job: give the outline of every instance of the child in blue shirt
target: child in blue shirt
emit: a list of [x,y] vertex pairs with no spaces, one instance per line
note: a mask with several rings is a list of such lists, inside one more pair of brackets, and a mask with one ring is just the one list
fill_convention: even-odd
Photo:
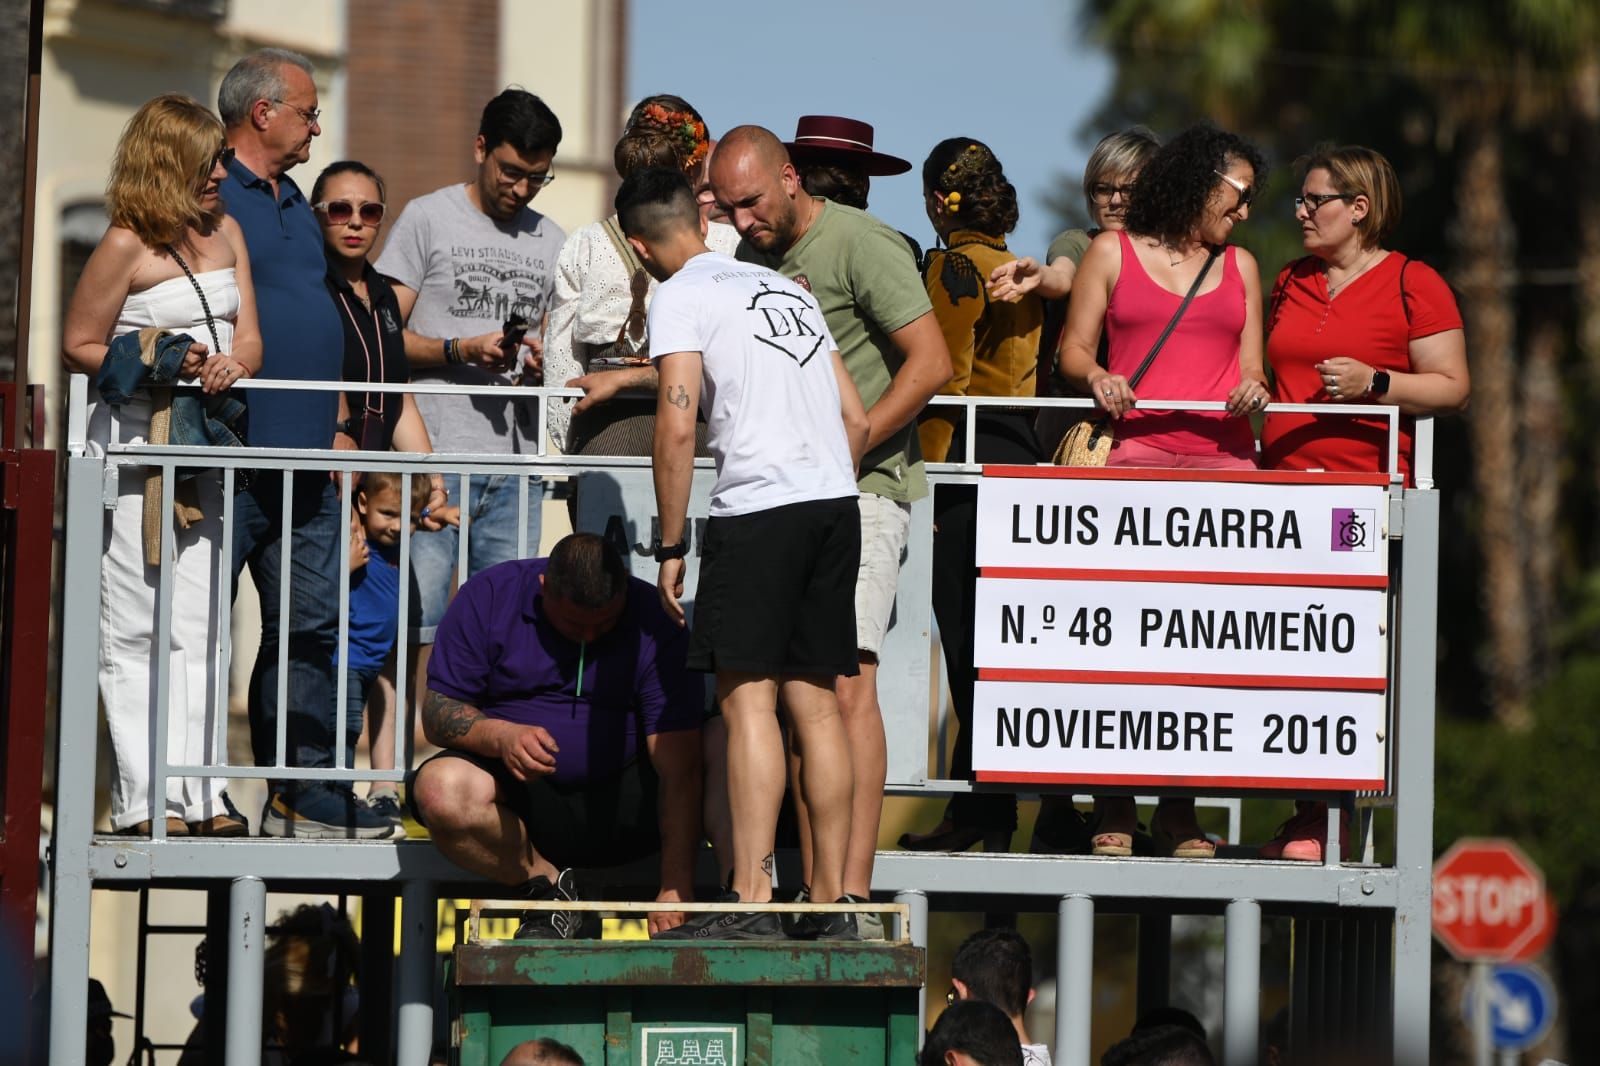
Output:
[[[369,692],[391,657],[397,641],[400,581],[399,548],[403,515],[401,474],[387,471],[365,473],[354,493],[350,554],[351,575],[349,597],[348,655],[345,661],[347,752],[353,753],[361,730]],[[394,770],[393,722],[373,720],[369,734],[370,761],[372,769]],[[376,782],[369,796],[369,807],[391,819],[397,827],[393,839],[404,837],[401,811],[391,782]],[[427,474],[413,474],[410,523],[414,532],[431,490]],[[392,701],[379,700],[373,708],[380,719],[392,717]],[[439,516],[447,522],[454,516]]]

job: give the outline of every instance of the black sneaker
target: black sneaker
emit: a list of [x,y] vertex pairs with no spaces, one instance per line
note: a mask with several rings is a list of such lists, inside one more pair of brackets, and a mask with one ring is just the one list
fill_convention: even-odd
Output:
[[403,810],[396,794],[385,791],[369,797],[366,802],[369,810],[388,821],[394,828],[393,839],[397,840],[406,838]]
[[[780,924],[786,935],[792,938],[796,938],[798,925],[805,916],[799,913],[785,912],[779,915]],[[802,885],[801,889],[794,898],[793,903],[805,903],[810,901],[810,891],[808,885]]]
[[[769,912],[740,912],[727,911],[691,913],[684,924],[655,934],[654,940],[734,941],[780,941],[788,939],[776,913]],[[729,891],[721,894],[715,902],[738,903],[741,897],[735,892]]]
[[[518,940],[551,940],[598,939],[601,934],[601,923],[598,913],[581,911],[539,910],[526,913],[514,936]],[[581,900],[576,891],[573,870],[561,870],[554,884],[544,876],[537,877],[528,883],[527,900],[563,900],[577,902]]]
[[[795,940],[857,941],[861,939],[855,913],[837,912],[801,914],[791,935]],[[842,904],[860,902],[847,895],[835,901]]]

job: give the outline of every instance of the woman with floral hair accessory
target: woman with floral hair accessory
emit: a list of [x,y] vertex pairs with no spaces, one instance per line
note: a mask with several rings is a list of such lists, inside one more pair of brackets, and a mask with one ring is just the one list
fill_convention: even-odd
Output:
[[[1043,308],[1038,296],[1026,295],[1013,302],[989,300],[984,282],[1001,264],[1015,259],[1004,241],[1019,221],[1016,192],[995,155],[984,142],[954,137],[936,145],[922,167],[925,209],[943,247],[931,248],[925,261],[925,282],[935,315],[951,353],[954,375],[941,395],[1032,397]],[[970,775],[974,677],[972,643],[975,614],[973,572],[976,544],[976,486],[940,485],[934,496],[933,605],[939,626],[955,714],[960,725],[950,772],[956,779]],[[977,415],[974,456],[965,455],[964,419],[958,408],[930,406],[921,417],[918,434],[926,461],[1034,464],[1040,456],[1027,408],[985,408]],[[928,834],[905,834],[899,843],[911,850],[963,850],[982,840],[989,851],[1006,850],[1016,825],[1016,797],[1001,793],[965,793],[952,797],[942,824]]]
[[[546,336],[546,382],[584,389],[587,395],[581,401],[553,403],[548,413],[552,443],[568,454],[650,455],[654,421],[656,376],[646,357],[645,314],[655,287],[610,217],[569,234],[557,260],[555,296]],[[661,93],[643,98],[632,110],[612,156],[619,178],[645,166],[667,166],[682,170],[693,184],[701,173],[711,142],[700,114],[679,96]],[[737,232],[723,223],[710,223],[707,245],[731,255],[738,242]]]

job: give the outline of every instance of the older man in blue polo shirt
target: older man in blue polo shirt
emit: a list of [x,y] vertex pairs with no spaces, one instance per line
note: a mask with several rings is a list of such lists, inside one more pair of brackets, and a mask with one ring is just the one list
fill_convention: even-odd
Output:
[[[511,887],[527,899],[577,900],[570,866],[610,866],[660,852],[660,912],[649,916],[651,933],[681,925],[684,916],[669,905],[692,900],[693,859],[700,835],[702,681],[685,667],[687,633],[667,617],[652,586],[628,576],[619,554],[604,538],[583,532],[559,541],[548,559],[505,561],[464,583],[438,626],[421,717],[429,741],[447,749],[421,766],[409,792],[415,815],[428,827],[435,846],[458,866]],[[523,921],[518,938],[567,938],[595,934],[577,911],[537,911]]]
[[[263,339],[262,379],[336,382],[341,376],[344,338],[341,322],[323,283],[326,267],[320,226],[289,170],[308,159],[312,139],[320,133],[318,98],[309,60],[293,52],[267,48],[241,58],[221,81],[217,107],[236,155],[221,191],[228,210],[241,227],[248,247]],[[258,766],[276,762],[276,722],[280,685],[286,687],[288,766],[332,767],[337,692],[333,661],[338,635],[340,510],[337,489],[323,473],[303,473],[294,478],[290,512],[285,522],[281,473],[263,470],[235,497],[233,558],[234,576],[248,563],[261,600],[262,638],[250,684],[248,705],[253,753]],[[361,838],[390,837],[394,825],[359,802],[348,784],[278,782],[261,820],[262,835]],[[326,449],[334,445],[338,392],[248,391],[249,444],[260,447]],[[280,677],[280,587],[289,580],[287,673]],[[284,574],[284,536],[290,537],[288,574]]]

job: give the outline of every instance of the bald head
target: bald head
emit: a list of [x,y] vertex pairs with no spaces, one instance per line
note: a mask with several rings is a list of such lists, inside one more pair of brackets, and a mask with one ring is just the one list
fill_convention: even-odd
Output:
[[539,1038],[522,1043],[513,1048],[501,1062],[501,1066],[584,1066],[583,1060],[573,1048],[548,1038]]
[[812,201],[802,188],[783,144],[770,130],[757,126],[745,125],[730,130],[721,138],[711,158],[709,177],[715,201],[749,244],[764,252],[782,253],[793,245],[811,219]]

